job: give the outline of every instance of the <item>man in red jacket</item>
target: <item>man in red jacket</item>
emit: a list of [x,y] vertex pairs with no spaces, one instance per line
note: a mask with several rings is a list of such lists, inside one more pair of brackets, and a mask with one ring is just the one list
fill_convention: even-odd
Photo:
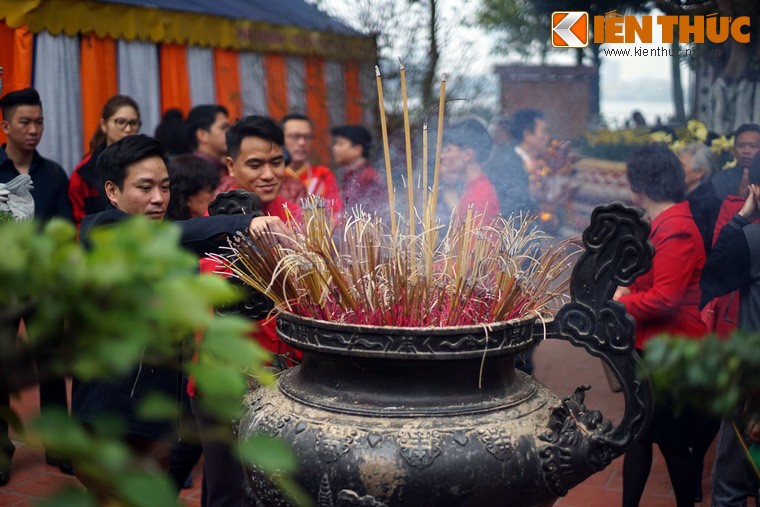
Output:
[[328,167],[321,165],[312,165],[311,161],[314,136],[314,125],[308,116],[297,113],[290,113],[282,118],[280,124],[284,134],[285,147],[290,156],[290,162],[287,169],[304,184],[308,195],[316,195],[324,198],[327,203],[332,205],[332,210],[337,218],[343,211],[344,206],[336,178]]
[[499,215],[499,202],[494,186],[481,165],[488,159],[491,147],[491,140],[485,127],[477,119],[466,119],[449,127],[444,135],[440,172],[442,189],[439,201],[450,215],[453,209],[458,226],[463,227],[470,207],[474,216],[481,216],[483,225],[490,225]]

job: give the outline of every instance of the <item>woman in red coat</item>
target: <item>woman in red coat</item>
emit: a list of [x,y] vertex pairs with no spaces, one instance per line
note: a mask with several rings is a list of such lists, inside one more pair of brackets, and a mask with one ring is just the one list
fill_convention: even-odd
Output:
[[[618,289],[614,298],[623,303],[636,322],[636,348],[641,351],[649,339],[664,334],[700,338],[708,332],[699,312],[700,291],[699,282],[705,259],[704,244],[685,197],[684,171],[677,157],[666,145],[655,144],[640,148],[627,163],[627,175],[631,189],[633,203],[645,210],[651,221],[650,240],[655,248],[651,270],[637,279],[629,289]],[[690,451],[695,444],[715,435],[702,430],[700,422],[707,418],[675,416],[670,405],[660,404],[656,407],[651,427],[647,434],[634,443],[625,456],[623,472],[623,507],[638,506],[651,467],[653,442],[658,443],[667,464],[678,506],[693,506],[696,486],[696,463]]]

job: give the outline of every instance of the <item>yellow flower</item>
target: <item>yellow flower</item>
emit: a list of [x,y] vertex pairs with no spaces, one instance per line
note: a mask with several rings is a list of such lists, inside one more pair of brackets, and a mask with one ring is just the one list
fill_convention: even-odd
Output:
[[701,122],[697,120],[692,120],[687,121],[687,128],[690,134],[691,134],[695,141],[702,142],[706,140],[708,133],[706,126]]
[[650,134],[650,140],[653,142],[663,142],[667,144],[671,144],[673,142],[672,135],[668,133],[662,131],[658,131]]
[[733,149],[734,139],[733,137],[727,139],[726,136],[721,136],[712,140],[710,148],[713,153],[718,154],[725,152],[729,152]]
[[670,144],[670,148],[674,153],[679,154],[687,144],[688,143],[684,140],[679,139]]

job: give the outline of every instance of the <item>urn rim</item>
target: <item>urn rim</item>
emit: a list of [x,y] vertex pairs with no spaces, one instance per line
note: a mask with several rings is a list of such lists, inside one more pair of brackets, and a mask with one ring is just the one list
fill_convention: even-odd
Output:
[[277,316],[277,333],[286,343],[300,350],[361,357],[371,357],[444,360],[451,359],[479,358],[486,354],[490,356],[520,353],[531,348],[544,338],[543,328],[548,326],[550,319],[537,322],[539,316],[531,315],[506,321],[464,326],[427,327],[380,326],[331,322],[282,311]]

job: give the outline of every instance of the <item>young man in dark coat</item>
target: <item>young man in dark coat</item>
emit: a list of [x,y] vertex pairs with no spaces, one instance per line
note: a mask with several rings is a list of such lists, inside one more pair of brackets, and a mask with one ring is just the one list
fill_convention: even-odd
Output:
[[[161,142],[143,135],[136,135],[122,139],[105,149],[98,160],[98,168],[104,182],[104,189],[111,206],[106,211],[84,217],[81,228],[81,240],[86,244],[93,228],[118,222],[132,215],[144,215],[157,220],[163,220],[168,205],[170,184],[165,153]],[[72,398],[72,413],[86,424],[94,422],[97,417],[107,414],[124,420],[126,430],[125,439],[135,451],[146,456],[163,456],[168,450],[165,440],[171,429],[171,421],[147,421],[137,416],[137,408],[144,395],[157,392],[169,396],[176,396],[181,382],[180,372],[173,369],[157,367],[143,368],[139,365],[129,374],[116,381],[108,382],[102,381],[80,382],[75,380]],[[210,252],[219,252],[221,247],[225,246],[227,237],[239,231],[248,231],[252,234],[258,234],[268,229],[288,234],[280,218],[268,216],[254,217],[250,215],[224,215],[198,218],[175,222],[181,229],[181,245],[200,256]],[[87,483],[88,477],[82,477],[83,482]]]
[[[23,174],[31,177],[33,187],[30,192],[35,206],[32,215],[39,221],[44,223],[53,218],[73,219],[71,205],[67,195],[68,179],[65,172],[59,164],[40,155],[36,148],[41,141],[44,129],[44,121],[41,100],[37,91],[31,87],[6,94],[0,101],[0,110],[2,110],[2,130],[7,136],[7,143],[0,148],[0,183],[7,183]],[[64,378],[44,379],[40,382],[40,398],[42,411],[48,408],[67,409],[66,388]],[[10,477],[10,461],[15,449],[8,436],[8,426],[6,421],[0,416],[0,486],[6,484]],[[46,452],[46,460],[48,464],[59,467],[66,473],[71,473],[70,466],[56,456]],[[39,366],[57,353],[57,350],[44,350],[37,354],[36,361]],[[3,390],[0,394],[0,408],[9,406],[9,394]]]

